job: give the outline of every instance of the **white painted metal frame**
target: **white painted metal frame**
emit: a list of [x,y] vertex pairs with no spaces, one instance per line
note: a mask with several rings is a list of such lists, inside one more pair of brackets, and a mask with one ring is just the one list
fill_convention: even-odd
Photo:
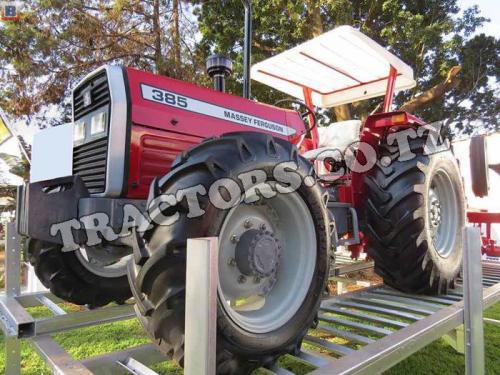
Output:
[[[6,234],[6,295],[0,298],[0,325],[6,336],[6,373],[12,375],[21,373],[20,343],[23,338],[29,339],[36,351],[55,374],[74,375],[122,373],[124,369],[130,374],[145,375],[157,374],[147,366],[167,359],[152,345],[145,345],[78,361],[74,359],[58,344],[52,339],[51,334],[93,325],[102,324],[136,317],[132,305],[113,306],[92,310],[67,313],[56,303],[63,302],[48,292],[30,293],[21,293],[21,265],[20,242],[15,223],[8,223]],[[195,375],[209,375],[215,373],[216,320],[217,316],[218,238],[188,239],[186,277],[186,320],[185,347],[186,358],[185,373]],[[27,312],[26,308],[43,304],[55,315],[51,318],[35,319]]]
[[[480,259],[480,242],[475,228],[464,228],[464,277],[462,291],[458,289],[445,296],[436,297],[407,295],[384,287],[349,295],[323,304],[322,311],[338,312],[348,316],[381,321],[379,318],[365,314],[355,313],[344,308],[360,308],[364,310],[409,319],[415,322],[393,331],[383,330],[368,325],[356,323],[356,327],[366,332],[384,336],[376,340],[371,340],[363,335],[353,335],[349,333],[335,332],[343,337],[368,344],[350,355],[344,355],[330,364],[317,369],[311,374],[370,374],[383,372],[410,355],[464,323],[469,333],[469,346],[477,349],[466,351],[466,367],[473,370],[466,372],[480,375],[484,373],[484,342],[482,338],[482,313],[477,313],[477,309],[483,309],[500,300],[500,276],[495,279],[496,283],[486,289],[482,290]],[[334,317],[330,322],[353,324]],[[388,325],[402,323],[384,320],[383,324]],[[461,301],[467,293],[469,297]]]
[[[145,372],[140,370],[152,364],[167,360],[152,344],[144,345],[80,361],[74,359],[52,339],[51,335],[58,332],[69,331],[73,329],[127,319],[136,318],[131,304],[119,306],[110,306],[103,308],[72,313],[66,313],[57,303],[64,302],[48,292],[28,293],[21,293],[21,258],[20,239],[16,229],[16,224],[12,222],[7,224],[6,237],[6,264],[5,271],[6,293],[0,297],[0,327],[5,335],[6,373],[10,375],[21,374],[21,362],[20,347],[22,338],[30,341],[37,352],[55,374],[77,375],[120,373],[126,368],[128,372],[140,375],[150,375],[152,370]],[[47,307],[54,315],[48,318],[36,319],[32,317],[26,309],[32,307],[41,305]]]
[[[363,345],[358,351],[317,337],[306,336],[305,341],[337,355],[338,359],[314,351],[302,349],[297,358],[317,368],[311,374],[371,374],[384,371],[421,348],[459,326],[465,324],[467,350],[466,355],[467,374],[484,374],[484,351],[482,335],[482,308],[486,308],[500,300],[500,265],[483,264],[485,275],[481,284],[480,252],[475,229],[469,228],[464,231],[464,263],[463,285],[444,296],[417,296],[405,294],[386,287],[374,287],[324,300],[320,309],[318,330]],[[134,317],[132,305],[114,306],[88,311],[67,314],[56,304],[62,302],[49,293],[20,293],[20,267],[19,242],[13,223],[7,226],[7,241],[6,294],[0,298],[0,325],[6,336],[7,374],[20,374],[20,339],[27,338],[53,371],[58,374],[112,374],[126,371],[132,374],[155,375],[148,366],[167,359],[151,344],[77,361],[70,356],[49,336],[54,333]],[[186,374],[213,374],[215,367],[217,280],[217,239],[189,240],[187,267],[188,274],[186,315],[187,325],[194,329],[186,330]],[[41,303],[54,313],[53,318],[35,319],[24,309]],[[287,370],[277,367],[268,369],[277,374],[291,374]],[[343,325],[357,329],[358,333],[342,329]],[[384,328],[364,322],[382,323]],[[342,317],[357,317],[357,322]],[[412,323],[402,322],[399,318],[409,319]],[[324,323],[337,323],[336,328]],[[382,318],[381,313],[392,318]],[[336,316],[327,315],[333,312]]]
[[188,239],[187,248],[186,271],[186,297],[185,320],[185,367],[184,374],[189,375],[208,375],[215,374],[216,366],[216,344],[217,310],[218,261],[218,238],[204,238],[202,239]]
[[480,228],[474,227],[469,227],[464,229],[462,243],[464,244],[463,251],[464,266],[463,269],[464,307],[465,349],[465,370],[466,375],[483,375],[485,371],[483,319],[483,303],[481,283],[482,278],[481,255],[480,247],[482,242]]
[[[6,227],[5,236],[6,236],[5,251],[5,287],[6,299],[11,299],[20,294],[21,288],[21,282],[20,278],[21,272],[20,253],[20,239],[17,233],[15,222],[9,222]],[[14,336],[19,334],[18,329],[20,323],[25,321],[28,317],[24,314],[20,313],[19,317],[14,314],[5,314],[8,320],[10,315],[17,327],[9,326],[11,335],[4,331],[5,336],[6,372],[10,374],[20,374],[21,370],[21,342]],[[12,310],[21,312],[17,307]]]

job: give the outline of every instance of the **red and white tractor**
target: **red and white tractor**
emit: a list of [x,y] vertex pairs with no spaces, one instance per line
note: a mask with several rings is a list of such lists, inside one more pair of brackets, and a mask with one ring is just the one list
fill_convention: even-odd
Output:
[[[440,293],[452,284],[461,264],[461,228],[466,220],[460,173],[450,149],[430,154],[428,140],[433,128],[409,113],[391,110],[394,92],[414,87],[413,71],[407,64],[355,29],[345,25],[252,67],[251,77],[294,98],[278,104],[290,106],[291,110],[250,101],[250,59],[251,11],[247,0],[244,98],[224,93],[224,79],[232,70],[230,61],[215,55],[207,61],[207,71],[215,79],[215,90],[121,66],[104,66],[89,74],[73,89],[72,175],[29,183],[20,198],[19,231],[29,237],[27,255],[42,283],[63,300],[97,307],[113,301],[121,303],[134,295],[138,319],[160,348],[182,364],[183,357],[186,239],[218,236],[219,246],[217,372],[227,374],[243,374],[273,362],[280,354],[296,352],[315,318],[326,283],[333,249],[339,244],[357,252],[364,248],[375,262],[376,271],[390,287],[413,293]],[[314,107],[326,108],[383,96],[383,110],[368,117],[364,123],[353,121],[318,127]],[[48,144],[47,154],[62,146],[64,142]]]

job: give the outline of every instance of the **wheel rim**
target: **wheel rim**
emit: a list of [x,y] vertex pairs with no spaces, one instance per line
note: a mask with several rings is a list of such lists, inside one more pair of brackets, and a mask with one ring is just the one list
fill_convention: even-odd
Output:
[[454,185],[449,175],[443,170],[438,170],[433,177],[431,183],[428,195],[428,211],[429,225],[432,239],[435,249],[441,257],[446,258],[450,256],[453,251],[456,235],[458,229],[459,215],[457,197]]
[[75,250],[76,257],[85,268],[92,273],[101,277],[108,278],[115,278],[125,276],[127,273],[127,263],[132,254],[123,255],[132,252],[122,246],[100,245],[102,246],[84,247]]
[[[289,194],[279,194],[273,198],[260,201],[254,204],[240,204],[229,211],[219,236],[219,298],[224,309],[234,322],[242,328],[253,333],[264,333],[276,330],[288,322],[299,309],[307,295],[314,273],[316,261],[316,234],[313,220],[308,208],[297,192]],[[242,250],[251,242],[248,237],[252,238],[255,252],[246,252]],[[246,264],[242,259],[247,259],[250,264]],[[245,256],[241,257],[241,250]]]

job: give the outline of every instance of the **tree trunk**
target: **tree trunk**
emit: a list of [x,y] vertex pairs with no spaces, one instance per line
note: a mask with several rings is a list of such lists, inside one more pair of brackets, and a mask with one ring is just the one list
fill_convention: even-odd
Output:
[[172,7],[172,23],[171,27],[172,43],[172,51],[174,66],[175,74],[175,78],[180,78],[181,64],[181,43],[179,22],[180,14],[180,7],[181,5],[179,0],[173,0]]
[[[312,26],[312,37],[317,37],[324,33],[323,24],[321,13],[320,1],[316,0],[307,0],[307,5],[310,22]],[[332,108],[334,113],[337,121],[343,121],[352,119],[349,103]]]
[[418,96],[410,100],[401,106],[400,110],[406,111],[412,113],[428,104],[437,100],[443,96],[446,92],[453,88],[458,84],[459,80],[457,76],[462,68],[459,66],[454,66],[449,71],[446,79],[442,82],[436,85],[430,89],[424,92]]
[[154,54],[156,69],[156,73],[163,75],[168,75],[166,68],[162,51],[162,41],[161,39],[162,33],[160,21],[160,0],[153,0],[153,14],[152,21],[153,25],[154,45],[155,50]]
[[352,118],[351,112],[349,104],[342,104],[344,105],[337,106],[333,108],[334,113],[337,121],[342,121],[351,120]]
[[312,26],[312,37],[317,37],[323,33],[323,25],[321,15],[320,1],[316,0],[307,0],[307,6],[310,22]]
[[[308,11],[312,26],[312,36],[315,37],[319,36],[324,32],[321,14],[320,2],[317,0],[308,0],[307,4],[308,6]],[[352,118],[350,108],[348,104],[344,104],[333,108],[334,113],[337,121],[349,120]]]

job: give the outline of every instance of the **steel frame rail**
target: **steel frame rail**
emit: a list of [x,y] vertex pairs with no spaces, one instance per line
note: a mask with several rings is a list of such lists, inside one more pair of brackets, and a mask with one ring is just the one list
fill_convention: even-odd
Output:
[[[480,252],[470,240],[464,248],[465,253],[463,278],[458,279],[456,287],[445,296],[420,296],[404,294],[384,286],[377,286],[327,299],[322,302],[318,325],[304,340],[305,344],[295,358],[315,368],[310,374],[371,374],[384,371],[428,344],[465,323],[466,339],[466,372],[470,374],[483,374],[485,363],[481,361],[483,344],[477,337],[482,338],[482,308],[486,308],[500,300],[500,264],[483,263],[484,278],[481,286]],[[131,318],[135,316],[132,305],[110,306],[98,309],[67,313],[57,304],[63,302],[47,292],[37,293],[20,293],[20,261],[19,242],[15,232],[15,226],[9,224],[7,229],[6,294],[0,298],[0,325],[6,336],[6,374],[20,374],[20,343],[23,338],[30,342],[55,374],[107,374],[127,372],[133,374],[151,375],[156,373],[147,366],[169,359],[158,352],[153,345],[144,345],[79,361],[74,359],[51,338],[52,334],[77,328]],[[207,289],[216,288],[213,277],[217,267],[205,267],[204,263],[214,265],[214,252],[213,239],[206,239],[190,250],[208,251],[202,261],[194,257],[196,265],[208,280]],[[198,340],[193,342],[201,358],[207,359],[191,367],[190,373],[209,374],[214,370],[208,370],[213,364],[213,346]],[[54,315],[50,318],[34,319],[25,308],[44,304]],[[206,330],[208,337],[214,339],[213,326],[215,315],[213,310],[201,328]],[[269,371],[282,375],[293,374],[288,370],[272,366]],[[471,310],[470,304],[475,304],[479,311]],[[480,349],[475,352],[467,349],[473,346]],[[188,354],[185,361],[190,361]]]
[[[110,305],[103,308],[66,313],[58,304],[64,302],[49,292],[27,293],[21,293],[21,257],[20,242],[15,223],[7,223],[6,234],[5,285],[5,294],[0,296],[0,327],[5,335],[6,375],[21,374],[21,340],[25,339],[29,341],[54,374],[76,375],[122,373],[125,368],[130,373],[146,375],[153,374],[152,370],[144,371],[145,366],[167,360],[152,344],[144,345],[79,361],[75,360],[58,344],[54,341],[51,335],[56,333],[69,331],[79,328],[135,318],[135,313],[132,304],[118,305]],[[44,306],[54,315],[47,318],[34,318],[27,309],[36,306]]]
[[374,262],[371,260],[362,259],[356,260],[350,258],[350,254],[348,255],[344,253],[336,253],[335,264],[333,268],[330,272],[330,277],[335,277],[347,274],[353,272],[360,271],[373,268]]

